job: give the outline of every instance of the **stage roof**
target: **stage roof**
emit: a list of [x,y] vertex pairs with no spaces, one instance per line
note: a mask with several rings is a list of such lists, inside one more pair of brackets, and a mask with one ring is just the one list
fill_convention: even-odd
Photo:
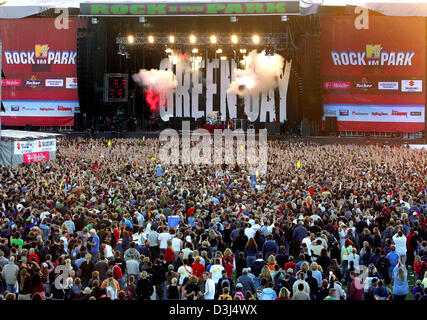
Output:
[[15,140],[26,139],[37,139],[54,137],[63,136],[60,134],[53,133],[35,132],[31,131],[11,130],[2,130],[0,131],[1,137],[0,135],[1,139],[11,139]]
[[[81,8],[82,4],[115,4],[169,4],[173,5],[186,4],[194,4],[225,3],[230,1],[198,0],[153,0],[149,1],[145,0],[112,1],[88,0],[83,1],[77,0],[4,0],[0,0],[0,18],[22,18],[43,12],[50,9],[59,8]],[[396,16],[427,16],[427,5],[426,1],[412,0],[397,0],[393,1],[375,0],[368,1],[346,0],[299,0],[300,15],[316,14],[321,6],[361,6],[385,15]],[[258,3],[277,2],[279,1],[246,0],[246,1],[238,0],[232,3]],[[287,0],[289,1],[280,1],[287,3],[294,3],[299,1]]]

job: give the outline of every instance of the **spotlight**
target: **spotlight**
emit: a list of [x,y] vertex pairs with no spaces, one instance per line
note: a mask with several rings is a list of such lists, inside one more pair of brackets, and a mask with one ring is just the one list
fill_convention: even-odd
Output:
[[238,21],[238,18],[235,16],[231,16],[230,19],[231,22],[234,23]]
[[146,23],[147,21],[146,17],[142,16],[140,17],[139,18],[139,23]]
[[224,51],[220,48],[216,50],[216,53],[221,53]]
[[217,41],[217,39],[215,35],[212,35],[210,38],[210,42],[213,44],[215,44]]
[[174,43],[175,41],[175,37],[172,35],[169,36],[169,41],[170,43]]
[[167,53],[171,53],[174,51],[170,48],[168,48],[164,51]]
[[155,40],[154,37],[150,35],[148,38],[149,43],[153,44]]
[[220,59],[221,60],[225,61],[226,59],[227,61],[227,57],[225,56],[221,56]]
[[172,64],[176,65],[176,63],[177,65],[179,60],[178,56],[174,55],[175,56],[171,56],[172,62]]
[[190,39],[190,43],[192,43],[192,44],[196,43],[197,40],[195,36],[193,35],[191,35],[189,39]]
[[252,38],[253,43],[255,44],[259,44],[260,40],[259,36],[258,35],[254,35]]
[[133,44],[134,42],[134,36],[133,35],[129,35],[127,39],[129,44]]
[[192,52],[193,54],[197,54],[198,53],[198,49],[196,48],[194,48],[193,50],[192,48]]
[[287,22],[288,20],[288,16],[284,15],[285,16],[281,16],[281,21],[283,22]]
[[91,20],[92,24],[98,24],[99,20],[95,17],[94,16]]
[[241,53],[243,54],[246,53],[246,49],[242,49],[241,47],[240,52]]
[[237,44],[238,40],[238,37],[236,35],[232,35],[231,38],[231,40],[233,44]]

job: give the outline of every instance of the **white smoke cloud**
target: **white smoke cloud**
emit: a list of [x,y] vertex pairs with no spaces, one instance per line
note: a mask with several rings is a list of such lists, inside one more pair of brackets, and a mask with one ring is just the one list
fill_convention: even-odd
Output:
[[253,50],[244,60],[245,69],[237,69],[233,70],[234,80],[230,85],[230,87],[226,92],[233,92],[241,96],[251,96],[256,95],[263,91],[267,91],[275,88],[278,86],[281,79],[282,70],[284,63],[284,58],[278,54],[270,55],[266,55],[264,51],[258,54],[256,50]]
[[142,69],[137,73],[132,76],[133,79],[138,85],[147,87],[147,88],[155,91],[159,94],[162,95],[162,94],[166,95],[171,92],[175,91],[178,84],[175,74],[170,70],[162,70],[152,69],[150,70]]

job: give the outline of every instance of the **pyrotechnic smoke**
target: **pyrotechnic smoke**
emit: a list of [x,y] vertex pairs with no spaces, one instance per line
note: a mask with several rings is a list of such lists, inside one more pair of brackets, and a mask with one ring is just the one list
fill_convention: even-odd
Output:
[[138,85],[146,87],[146,100],[150,107],[150,110],[153,111],[158,110],[163,100],[163,104],[171,92],[174,92],[177,86],[177,80],[175,74],[170,70],[161,70],[153,69],[149,70],[143,69],[138,73],[133,75],[133,79]]
[[233,69],[234,77],[234,81],[230,84],[230,88],[226,92],[233,92],[241,96],[249,96],[258,94],[263,91],[267,91],[276,88],[279,84],[284,62],[284,58],[278,54],[270,55],[266,55],[264,50],[262,53],[258,54],[256,50],[253,50],[244,60],[245,69]]

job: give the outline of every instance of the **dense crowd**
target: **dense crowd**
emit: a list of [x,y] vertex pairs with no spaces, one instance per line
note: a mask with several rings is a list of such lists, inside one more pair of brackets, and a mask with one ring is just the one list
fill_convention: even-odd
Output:
[[426,224],[427,172],[426,150],[414,150],[400,146],[346,145],[321,145],[273,141],[268,142],[268,164],[266,174],[253,177],[249,167],[236,165],[163,165],[158,161],[159,139],[115,139],[59,138],[57,158],[50,162],[26,164],[11,168],[0,168],[0,206],[1,218],[0,245],[1,295],[5,300],[132,300],[136,299],[277,300],[394,300],[406,299],[427,300],[427,235]]

